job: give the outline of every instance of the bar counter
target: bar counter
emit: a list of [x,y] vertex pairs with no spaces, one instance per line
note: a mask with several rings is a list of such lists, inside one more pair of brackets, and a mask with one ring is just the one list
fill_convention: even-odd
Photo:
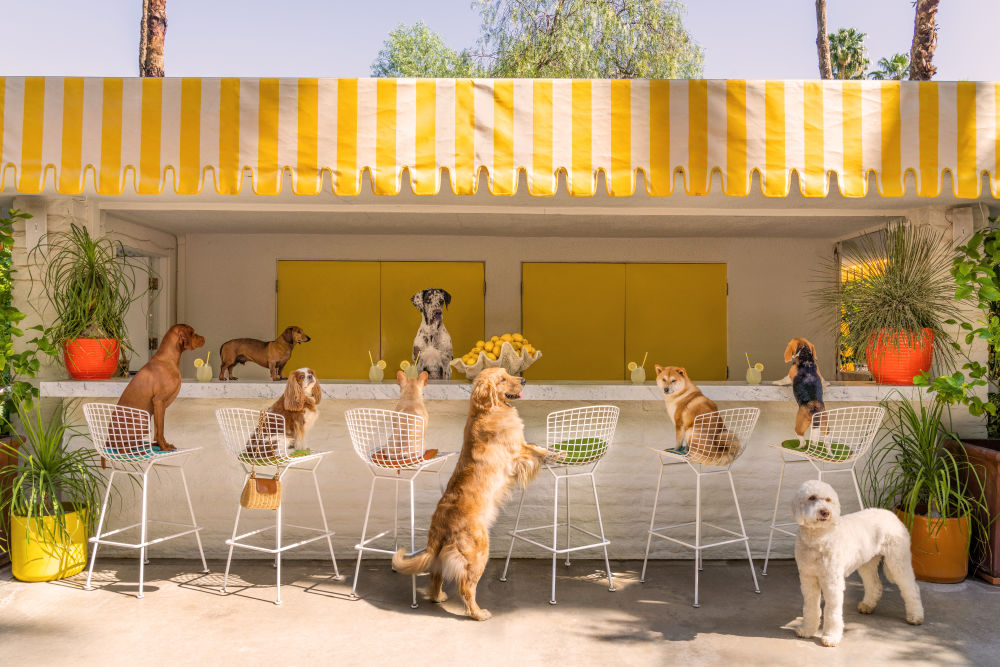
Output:
[[[596,403],[616,404],[621,411],[615,438],[596,474],[610,557],[617,559],[642,558],[659,468],[653,448],[673,447],[675,435],[656,384],[547,382],[528,380],[523,399],[516,403],[530,442],[545,442],[545,416],[552,411]],[[224,558],[241,489],[243,471],[224,448],[214,412],[220,407],[265,408],[283,392],[284,383],[247,380],[231,382],[184,380],[179,397],[167,411],[166,436],[177,447],[202,447],[186,470],[207,556]],[[344,410],[357,407],[394,408],[399,391],[394,382],[321,381],[324,399],[319,406],[320,416],[306,439],[310,449],[331,451],[318,470],[336,552],[347,572],[359,537],[370,480],[367,468],[353,450],[345,425]],[[778,453],[769,446],[794,436],[795,403],[788,385],[703,382],[698,386],[722,408],[757,406],[762,414],[745,452],[734,464],[733,474],[754,557],[763,558],[780,466]],[[448,451],[460,450],[471,384],[454,382],[431,382],[424,392],[428,411],[427,447]],[[105,381],[44,381],[39,385],[42,396],[66,399],[71,420],[86,433],[81,406],[88,401],[115,402],[127,383],[122,379]],[[694,477],[684,465],[665,471],[657,525],[694,519]],[[926,392],[914,387],[881,386],[870,383],[833,383],[824,389],[827,408],[874,403],[886,397],[917,402]],[[725,478],[709,478],[703,489],[703,519],[724,526],[735,526],[736,514]],[[312,489],[294,479],[285,488],[284,514],[288,523],[306,525],[319,520]],[[543,471],[528,490],[522,520],[533,526],[552,521],[552,477]],[[185,509],[179,485],[168,473],[160,473],[150,490],[154,518],[182,517]],[[516,493],[501,509],[492,532],[492,555],[505,555],[516,510]],[[435,477],[428,476],[417,484],[417,527],[426,527],[440,494]],[[573,522],[596,523],[588,485],[571,488]],[[196,557],[194,543],[180,538],[152,548],[153,557]],[[380,533],[392,520],[392,494],[383,486],[384,496],[376,496],[372,520]],[[789,519],[792,490],[810,476],[811,466],[790,467],[781,506]],[[111,518],[114,525],[131,524],[137,489],[123,486],[119,513]],[[848,475],[832,476],[847,513],[857,508]],[[691,551],[656,540],[651,558],[691,558]],[[956,409],[956,428],[969,437],[986,429]],[[739,543],[707,551],[707,558],[744,558]],[[774,553],[779,558],[792,557],[793,539],[776,535]],[[323,558],[323,548],[309,546],[291,553],[292,558]],[[518,540],[515,556],[544,557],[546,553]],[[256,522],[273,521],[272,513],[244,512],[248,531]],[[409,527],[408,511],[401,498],[399,519],[401,534]],[[600,551],[578,553],[578,558],[599,558]],[[80,436],[73,446],[89,446],[89,439]],[[444,466],[449,476],[454,459]]]

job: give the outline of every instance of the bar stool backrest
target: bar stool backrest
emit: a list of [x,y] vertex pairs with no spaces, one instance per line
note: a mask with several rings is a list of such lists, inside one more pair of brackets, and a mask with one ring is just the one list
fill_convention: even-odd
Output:
[[564,457],[557,462],[562,465],[573,466],[591,465],[603,457],[614,438],[619,414],[619,408],[611,405],[598,405],[563,410],[550,413],[547,418],[547,429],[546,446],[549,450],[565,452]]
[[153,448],[152,416],[149,412],[135,408],[103,403],[89,403],[83,406],[83,410],[93,444],[98,453],[108,460],[131,461],[153,457],[157,453]]
[[807,452],[811,457],[830,462],[843,463],[853,462],[866,453],[876,436],[885,415],[885,409],[879,406],[854,406],[829,410],[814,415],[809,433]]
[[277,466],[287,464],[291,459],[289,448],[292,441],[285,435],[285,421],[282,415],[265,411],[242,408],[221,408],[216,411],[217,420],[227,449],[238,461],[247,465],[266,466]]
[[698,415],[687,435],[686,443],[688,459],[694,462],[716,465],[729,465],[744,453],[761,411],[757,408],[744,407],[721,410]]
[[370,408],[355,408],[345,411],[345,417],[348,430],[355,452],[366,463],[380,468],[393,469],[408,468],[424,463],[424,448],[425,420],[421,416],[391,410]]

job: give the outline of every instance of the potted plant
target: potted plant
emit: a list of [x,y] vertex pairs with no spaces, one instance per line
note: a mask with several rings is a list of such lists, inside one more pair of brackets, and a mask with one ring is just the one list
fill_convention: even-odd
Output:
[[9,552],[14,576],[23,581],[45,581],[73,576],[86,566],[88,537],[91,531],[92,509],[99,506],[101,482],[98,458],[91,449],[68,449],[66,435],[75,431],[65,423],[62,412],[57,411],[46,421],[38,407],[28,409],[23,402],[15,402],[16,414],[22,437],[20,450],[8,453],[16,457],[16,462],[0,469],[0,475],[11,480],[11,494],[0,506],[0,511],[10,518]]
[[129,306],[148,291],[140,279],[149,277],[147,272],[124,261],[126,254],[123,243],[107,238],[93,238],[86,228],[73,224],[68,231],[51,234],[32,251],[32,256],[45,265],[41,280],[44,290],[55,311],[55,318],[51,328],[51,341],[63,349],[66,368],[74,379],[108,379],[116,371],[122,349],[131,349],[126,332],[125,319]]
[[[948,443],[953,451],[962,450],[978,476],[968,480],[972,493],[982,494],[987,506],[983,520],[990,524],[986,541],[973,543],[973,561],[980,576],[995,585],[1000,583],[1000,522],[996,521],[1000,513],[1000,389],[1000,267],[1000,230],[994,229],[974,234],[967,244],[958,247],[951,271],[956,283],[956,300],[970,300],[976,307],[977,317],[948,322],[959,325],[964,334],[964,345],[954,343],[955,350],[966,360],[960,371],[937,377],[926,374],[915,379],[915,384],[929,387],[938,400],[949,405],[964,405],[973,416],[986,416],[988,437],[984,439],[961,438]],[[987,364],[971,357],[971,346],[975,340],[985,341],[987,348]]]
[[[12,292],[12,276],[14,272],[12,259],[13,239],[13,226],[16,221],[30,219],[30,215],[13,209],[6,217],[0,216],[0,444],[5,446],[0,452],[0,469],[15,462],[17,456],[9,454],[17,450],[20,440],[8,425],[15,401],[28,402],[39,394],[37,388],[26,380],[34,377],[40,366],[38,355],[43,352],[54,356],[55,350],[45,336],[41,326],[34,326],[28,330],[42,332],[31,339],[21,351],[15,351],[15,342],[26,334],[18,325],[26,316],[13,305]],[[9,497],[10,480],[0,475],[0,503]],[[0,513],[0,553],[7,534],[7,518]]]
[[959,317],[959,308],[954,299],[954,283],[951,276],[952,253],[941,232],[929,226],[897,221],[844,245],[842,258],[857,270],[849,285],[824,286],[811,292],[817,311],[830,322],[832,328],[840,326],[846,348],[864,352],[869,370],[879,384],[912,384],[914,377],[930,369],[935,353],[941,363],[953,358],[951,340],[945,329],[947,319]]
[[982,520],[985,503],[981,493],[973,493],[968,480],[977,478],[977,473],[962,452],[946,448],[946,442],[954,437],[941,421],[947,406],[941,401],[921,402],[917,406],[903,399],[883,402],[887,412],[884,434],[868,461],[864,472],[873,505],[896,511],[911,532],[911,548],[914,571],[919,580],[940,583],[952,583],[964,580],[968,572],[970,542],[973,536],[982,536],[989,526]]

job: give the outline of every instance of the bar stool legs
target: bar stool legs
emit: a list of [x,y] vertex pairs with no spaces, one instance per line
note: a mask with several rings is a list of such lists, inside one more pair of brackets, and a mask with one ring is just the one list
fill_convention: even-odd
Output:
[[[96,535],[101,535],[103,528],[107,510],[110,493],[116,470],[112,470],[110,474],[102,503],[99,519],[96,531]],[[98,549],[100,544],[99,540],[94,540],[94,544],[85,587],[86,590],[92,590],[91,584],[93,571],[96,561]]]

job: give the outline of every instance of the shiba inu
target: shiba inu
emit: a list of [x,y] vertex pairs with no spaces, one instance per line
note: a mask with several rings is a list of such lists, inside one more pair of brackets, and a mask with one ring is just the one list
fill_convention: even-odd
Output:
[[721,419],[711,418],[701,420],[696,426],[695,421],[698,416],[719,411],[716,403],[706,397],[691,380],[683,367],[655,365],[657,385],[663,393],[668,414],[675,426],[677,447],[685,450],[691,461],[713,465],[729,465],[739,452],[739,443],[725,427]]

